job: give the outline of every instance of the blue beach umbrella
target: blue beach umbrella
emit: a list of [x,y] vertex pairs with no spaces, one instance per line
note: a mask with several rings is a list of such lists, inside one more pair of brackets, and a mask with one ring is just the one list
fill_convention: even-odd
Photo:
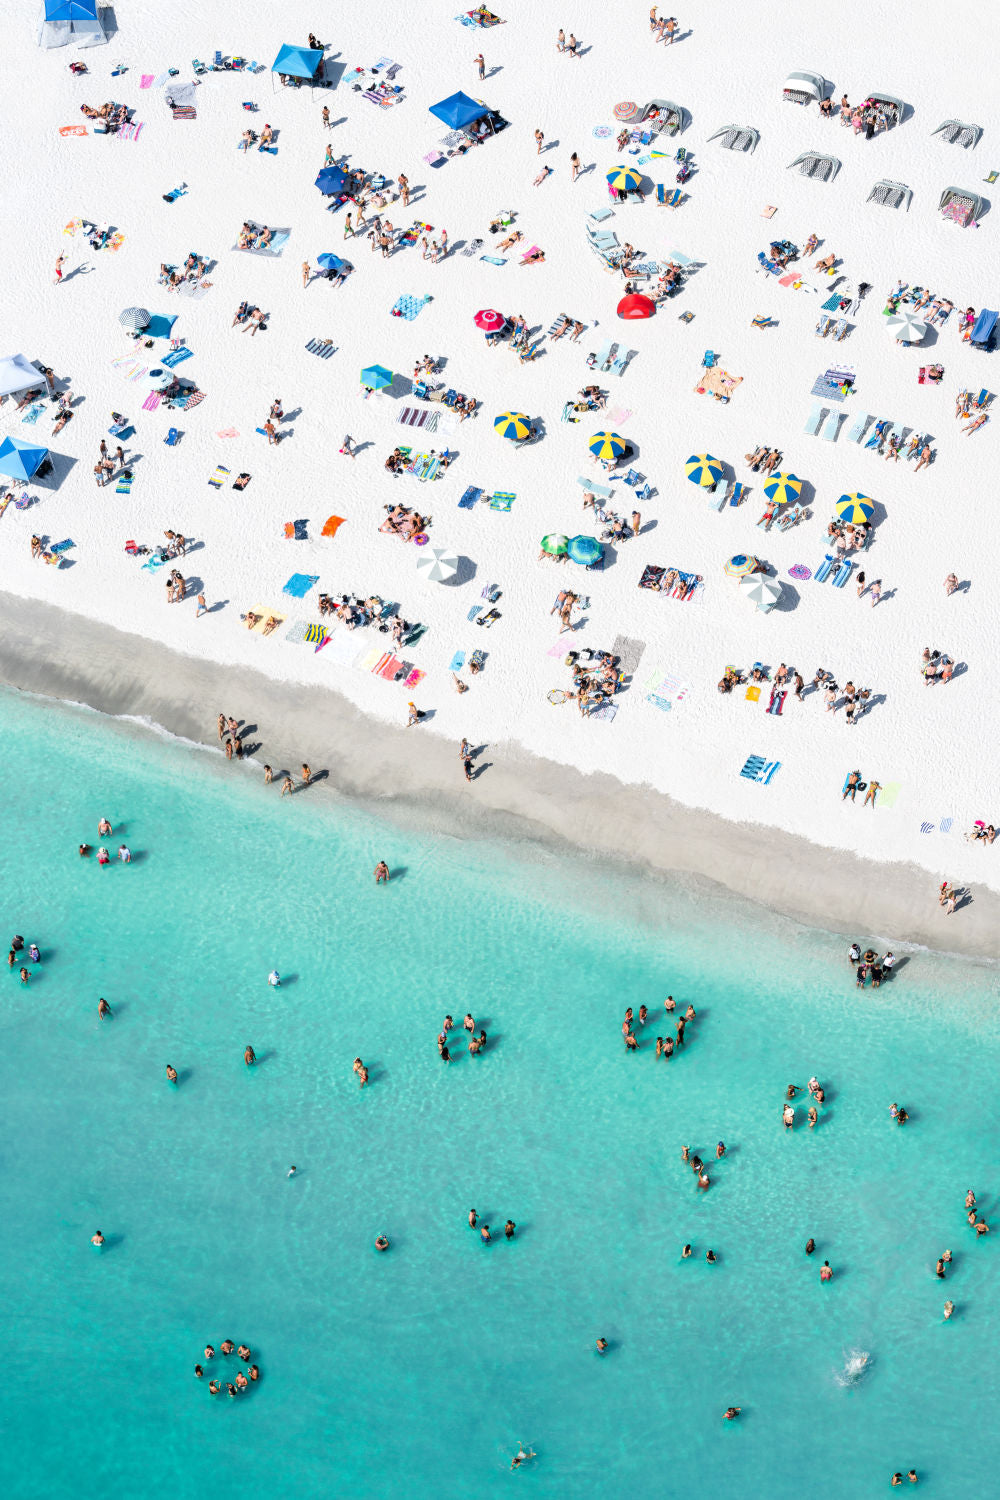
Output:
[[392,385],[394,377],[392,372],[381,366],[373,366],[362,370],[360,379],[362,385],[367,386],[375,390],[379,390]]
[[346,176],[340,168],[334,167],[330,167],[321,169],[315,181],[315,185],[323,195],[332,196],[343,191],[346,181]]
[[317,264],[327,270],[339,271],[346,263],[346,262],[334,254],[329,252],[323,252],[317,256]]
[[765,495],[770,499],[783,503],[797,500],[801,497],[802,481],[792,473],[779,472],[771,476],[763,486]]
[[579,535],[569,539],[566,549],[567,554],[571,561],[582,566],[589,566],[597,562],[603,556],[603,550],[600,544],[593,536]]
[[528,417],[520,413],[505,412],[496,417],[494,423],[495,431],[501,436],[516,441],[524,441],[530,434],[530,423]]
[[23,442],[17,438],[5,437],[0,445],[0,473],[17,480],[28,481],[36,472],[47,456],[48,452],[46,448],[33,443]]
[[596,434],[591,438],[588,445],[591,453],[600,460],[616,460],[621,457],[625,450],[626,444],[624,439],[617,434],[609,431],[604,431]]

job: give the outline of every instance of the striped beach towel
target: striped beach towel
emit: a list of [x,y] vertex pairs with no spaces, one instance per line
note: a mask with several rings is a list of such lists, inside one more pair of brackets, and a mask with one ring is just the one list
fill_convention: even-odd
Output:
[[131,373],[124,372],[126,377],[131,383],[135,383],[144,377],[147,372],[148,367],[141,365]]
[[121,494],[129,494],[133,480],[132,476],[123,474],[119,479],[116,488],[116,493]]
[[205,399],[205,393],[196,390],[184,403],[184,409],[188,410],[192,409],[199,404]]
[[436,431],[438,414],[426,408],[419,408],[403,407],[397,416],[396,420],[397,424],[413,428],[422,428],[430,432]]
[[155,411],[158,407],[162,398],[162,392],[155,390],[151,390],[142,405],[142,410]]
[[318,644],[324,640],[328,633],[325,625],[317,624],[312,624],[307,627],[304,639],[306,643]]
[[512,504],[516,498],[516,494],[512,492],[498,492],[493,493],[490,499],[490,509],[503,512],[509,512]]
[[226,467],[221,465],[217,465],[208,482],[210,486],[220,489],[231,471]]

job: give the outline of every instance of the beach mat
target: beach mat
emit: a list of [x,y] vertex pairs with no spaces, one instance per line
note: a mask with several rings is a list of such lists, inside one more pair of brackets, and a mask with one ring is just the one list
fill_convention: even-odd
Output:
[[303,597],[319,580],[319,575],[307,575],[295,572],[289,579],[283,587],[283,592],[297,598]]
[[618,671],[627,676],[633,676],[646,649],[646,643],[637,639],[620,635],[615,637],[611,649],[611,654],[618,659]]
[[258,622],[253,628],[253,632],[262,633],[267,620],[272,617],[276,619],[279,627],[288,616],[283,612],[257,603],[247,612],[261,616]]
[[391,308],[391,315],[400,317],[408,321],[415,319],[422,310],[426,303],[431,300],[429,295],[418,297],[410,295],[402,295]]

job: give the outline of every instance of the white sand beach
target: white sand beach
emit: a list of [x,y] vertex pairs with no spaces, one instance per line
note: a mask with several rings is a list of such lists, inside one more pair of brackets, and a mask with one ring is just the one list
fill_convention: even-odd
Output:
[[[234,688],[252,691],[264,734],[287,744],[287,714],[298,704],[312,741],[288,755],[350,754],[349,722],[360,761],[343,789],[419,796],[453,776],[456,794],[560,833],[608,851],[621,810],[621,856],[705,874],[793,913],[883,924],[896,937],[997,957],[992,892],[1000,892],[1000,849],[965,840],[975,821],[999,822],[988,655],[999,625],[991,555],[998,416],[970,435],[955,417],[956,394],[989,388],[994,360],[959,337],[959,314],[998,304],[996,224],[986,177],[1000,162],[1000,107],[968,61],[994,50],[996,16],[957,17],[943,54],[886,7],[848,5],[832,17],[780,2],[758,18],[681,15],[675,45],[653,44],[645,6],[582,6],[552,21],[521,0],[501,4],[502,26],[467,28],[439,0],[329,17],[291,0],[277,12],[122,4],[107,47],[39,51],[33,4],[16,3],[8,35],[5,114],[7,259],[1,354],[40,360],[76,398],[69,426],[50,439],[54,405],[26,426],[10,398],[0,409],[0,434],[52,445],[56,483],[18,485],[38,502],[0,515],[0,585],[7,594],[3,681],[162,720],[172,732],[212,736],[216,712],[247,712]],[[412,204],[383,210],[398,231],[417,219],[447,233],[449,254],[435,265],[411,245],[383,259],[314,186],[327,145],[351,167],[409,179]],[[698,266],[647,322],[616,317],[624,283],[586,245],[587,214],[611,206],[604,175],[621,160],[643,173],[646,202],[618,204],[603,225],[653,263],[679,251]],[[398,655],[425,676],[412,688],[370,672],[389,637],[338,625],[324,649],[286,639],[293,624],[319,624],[318,594],[376,594],[426,629]],[[870,708],[853,726],[814,689],[768,714],[769,693],[717,692],[724,668],[757,662],[871,689]],[[589,718],[546,694],[572,685],[566,650],[613,650],[618,637],[642,646],[612,718]],[[543,534],[599,535],[578,476],[613,485],[612,511],[642,516],[640,535],[608,548],[600,571],[538,559]],[[129,306],[176,319],[170,334],[193,352],[175,370],[206,394],[192,410],[143,409],[169,343],[135,347],[118,319]],[[843,586],[788,576],[792,566],[820,567],[837,498],[854,491],[875,502],[873,538]],[[476,417],[427,434],[396,426],[418,359],[439,359],[443,383],[480,401]],[[425,159],[447,132],[427,108],[460,89],[500,111],[507,128],[436,168]],[[658,98],[684,105],[688,123],[660,157],[618,155],[615,105]],[[808,517],[788,530],[759,528],[765,481],[743,458],[766,443],[801,480]],[[949,320],[912,348],[894,342],[882,310],[899,280],[955,303]],[[429,545],[458,554],[457,578],[435,585],[416,571],[420,548],[378,530],[393,502],[428,516]],[[335,88],[281,88],[268,70],[282,42],[303,43],[317,26]],[[934,462],[890,461],[848,438],[862,413],[928,438]],[[195,541],[181,560],[188,596],[177,605],[124,544],[161,545],[168,527]],[[839,123],[836,105],[883,89],[906,103],[903,122],[870,140]],[[490,350],[472,318],[483,307],[525,317],[540,353],[523,365],[505,345]],[[97,486],[92,471],[114,410],[127,416],[131,492]],[[717,512],[684,474],[689,454],[714,454],[750,496]],[[649,498],[593,468],[587,439],[605,429],[626,437]],[[757,612],[723,565],[746,552],[766,561],[783,594],[772,613]],[[801,249],[811,233],[820,241],[796,288],[760,271],[757,254],[786,237]],[[134,106],[138,138],[59,134],[108,99]],[[454,454],[446,473],[429,483],[383,468],[397,443]],[[350,69],[395,59],[401,100],[385,108],[351,89]],[[820,70],[832,85],[833,119],[782,99],[787,74]],[[206,259],[210,289],[196,298],[166,291],[157,273],[193,253]],[[816,337],[824,301],[865,281],[873,290],[847,313],[847,337]],[[244,220],[291,229],[279,258],[234,251]],[[637,586],[649,564],[701,575],[690,601]],[[938,212],[942,191],[953,185],[984,196],[977,223],[964,228]],[[706,349],[740,381],[726,405],[697,390]],[[518,449],[493,431],[494,416],[509,409],[540,425],[541,439]],[[349,258],[355,269],[341,287],[300,274],[322,251]],[[119,249],[97,251],[63,228],[79,217],[122,233]],[[489,747],[490,768],[467,787],[455,751],[462,736]],[[695,164],[679,208],[659,207],[652,184],[673,188],[681,144]],[[842,403],[810,393],[829,366],[854,369],[854,390]],[[814,148],[842,162],[830,183],[802,176],[788,164]],[[497,266],[491,216],[510,208],[523,238]],[[218,48],[266,64],[264,71],[191,73]],[[610,340],[632,353],[623,374],[590,372],[585,358]],[[591,381],[608,394],[605,408],[562,423],[563,406]],[[760,131],[754,152],[731,152],[708,138],[730,122]],[[925,646],[958,663],[953,680],[926,686],[920,668]],[[948,144],[934,128],[953,118],[984,128],[976,148]],[[589,601],[560,638],[552,601],[569,587]],[[487,661],[459,697],[448,664],[479,648]],[[909,210],[865,201],[881,179],[913,189]],[[508,510],[457,505],[468,486],[516,495]],[[934,896],[946,876],[975,898],[946,920]],[[814,405],[844,413],[832,441],[803,431]],[[841,799],[853,769],[883,788],[873,806]],[[398,376],[389,390],[363,399],[360,371],[377,362]],[[193,81],[196,118],[173,118],[164,94]],[[286,617],[270,637],[246,630],[240,616],[257,607]],[[260,336],[230,325],[244,299],[269,315]],[[489,583],[502,591],[488,630],[468,618]],[[31,557],[30,537],[69,545],[59,569]],[[242,131],[274,129],[277,154],[238,150]],[[578,342],[542,337],[563,312],[588,325]],[[276,397],[287,414],[275,447],[257,432]],[[781,764],[765,784],[739,775],[749,756]],[[430,298],[412,322],[389,315],[400,295]],[[560,20],[579,37],[578,57],[556,50]],[[282,592],[294,573],[319,579],[301,599]],[[615,808],[590,838],[586,809]],[[214,702],[220,670],[229,670],[235,694]],[[409,699],[429,717],[403,732]],[[144,373],[131,380],[114,362],[132,356]],[[936,361],[945,367],[940,385],[917,380]],[[315,338],[333,340],[329,359],[306,351]],[[860,569],[882,597],[856,596]],[[286,539],[285,524],[303,519],[306,540]],[[837,280],[812,268],[832,252]],[[354,462],[340,451],[346,432],[360,448]]]

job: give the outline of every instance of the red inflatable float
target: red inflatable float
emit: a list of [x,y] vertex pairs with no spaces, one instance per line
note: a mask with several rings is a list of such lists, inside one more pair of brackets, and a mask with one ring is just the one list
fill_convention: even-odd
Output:
[[624,319],[643,319],[651,317],[655,312],[655,303],[647,296],[637,293],[633,293],[622,298],[617,307],[618,316]]

